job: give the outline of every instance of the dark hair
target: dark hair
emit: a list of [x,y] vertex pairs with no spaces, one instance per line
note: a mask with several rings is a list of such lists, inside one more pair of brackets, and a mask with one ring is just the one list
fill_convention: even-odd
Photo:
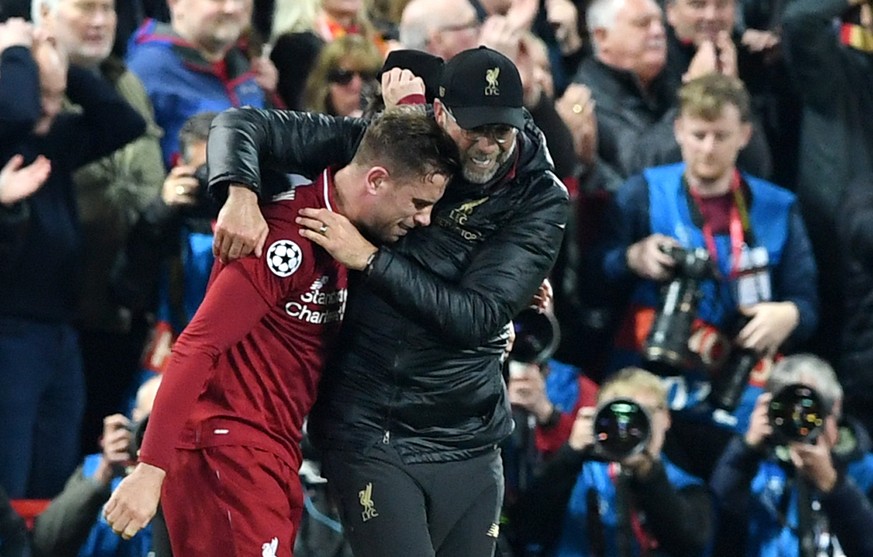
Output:
[[460,159],[458,149],[455,143],[425,110],[423,106],[405,105],[391,108],[375,116],[370,123],[352,162],[361,166],[384,166],[395,177],[426,176],[437,174],[451,177],[460,170]]
[[179,152],[184,161],[188,159],[186,151],[193,142],[202,141],[207,140],[211,124],[213,120],[218,113],[213,111],[208,111],[195,114],[187,119],[182,126],[178,133],[179,145]]

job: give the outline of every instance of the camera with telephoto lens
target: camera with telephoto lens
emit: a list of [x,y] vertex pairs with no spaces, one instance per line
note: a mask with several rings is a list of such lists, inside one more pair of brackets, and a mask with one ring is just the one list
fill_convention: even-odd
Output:
[[206,163],[197,167],[192,176],[197,180],[197,186],[195,190],[191,192],[194,202],[190,205],[182,206],[181,211],[185,216],[193,218],[215,218],[220,208],[208,193],[208,168]]
[[665,287],[661,303],[643,347],[643,356],[648,362],[674,369],[680,369],[687,366],[691,358],[688,343],[702,293],[700,287],[703,281],[714,278],[715,274],[710,255],[705,248],[698,248],[687,250],[677,246],[662,244],[659,249],[672,257],[675,262],[674,277]]
[[[737,407],[753,370],[760,359],[760,355],[756,351],[733,344],[728,357],[718,370],[711,383],[711,391],[707,400],[715,407],[731,412]],[[735,338],[739,332],[751,319],[742,315],[738,319],[736,325],[730,330],[730,337]]]
[[595,457],[600,457],[610,461],[619,461],[644,451],[651,437],[651,418],[647,410],[634,400],[627,398],[617,398],[604,402],[597,410],[593,419],[594,433],[594,444],[593,453]]
[[521,311],[512,321],[515,333],[515,339],[508,358],[513,361],[540,365],[549,360],[557,349],[560,342],[560,329],[556,318],[549,312],[539,312],[531,307]]
[[814,389],[799,383],[787,385],[774,394],[768,406],[768,418],[774,433],[774,441],[779,444],[795,441],[795,442],[814,443],[821,430],[827,413],[823,402],[820,396]]

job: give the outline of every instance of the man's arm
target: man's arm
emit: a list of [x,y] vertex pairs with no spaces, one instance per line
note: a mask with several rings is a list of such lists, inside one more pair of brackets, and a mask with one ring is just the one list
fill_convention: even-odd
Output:
[[663,465],[656,461],[646,477],[632,476],[631,485],[638,504],[646,513],[647,521],[660,545],[670,554],[681,555],[693,555],[701,553],[709,543],[713,528],[711,500],[705,487],[701,485],[676,489],[669,481]]
[[836,484],[830,492],[822,495],[821,503],[831,527],[846,555],[850,557],[873,555],[873,538],[870,534],[873,530],[873,507],[870,500],[853,480],[845,474],[840,474]]
[[779,264],[774,273],[774,296],[776,300],[791,302],[796,306],[798,313],[798,322],[789,338],[795,341],[804,341],[816,330],[818,323],[818,293],[816,289],[817,281],[817,269],[811,243],[798,208],[795,204],[791,209],[788,235]]
[[109,497],[111,492],[108,484],[84,477],[80,466],[68,480],[62,492],[52,500],[51,505],[36,518],[32,534],[35,557],[47,557],[59,555],[76,555],[97,521],[100,509]]
[[366,128],[366,122],[360,119],[335,117],[301,112],[244,108],[232,108],[217,115],[211,126],[207,149],[210,194],[219,199],[225,199],[227,186],[241,185],[257,193],[264,199],[278,192],[262,191],[261,165],[286,173],[295,173],[313,177],[327,167],[347,164],[352,158]]
[[[716,512],[719,517],[719,526],[717,531],[716,548],[745,547],[749,518],[751,482],[757,472],[763,454],[750,446],[740,437],[736,437],[728,445],[719,459],[710,479],[710,487],[716,507]],[[731,554],[716,552],[720,555]]]
[[493,237],[482,243],[474,253],[463,275],[457,283],[449,283],[434,275],[416,263],[384,246],[378,251],[367,272],[366,285],[409,318],[425,324],[458,346],[477,347],[494,336],[513,317],[528,304],[553,265],[563,237],[569,206],[566,190],[550,173],[548,178],[541,181],[537,192],[512,221],[508,223]]
[[240,265],[234,263],[220,271],[210,286],[194,317],[174,344],[171,358],[158,391],[141,450],[140,461],[168,470],[178,437],[185,422],[185,418],[211,375],[219,356],[248,334],[269,310],[270,304],[242,270]]
[[824,114],[831,114],[840,104],[834,102],[834,91],[846,90],[843,84],[847,83],[840,43],[833,21],[852,6],[860,4],[861,0],[797,0],[787,4],[782,20],[782,36],[789,67],[796,83],[800,84],[799,91],[805,102],[811,105]]
[[211,284],[194,317],[174,345],[170,361],[158,391],[140,452],[140,462],[132,473],[123,480],[104,508],[104,514],[111,527],[125,539],[130,539],[152,519],[156,512],[164,479],[172,461],[177,441],[191,409],[210,377],[220,355],[250,332],[269,310],[271,303],[243,270],[243,261],[236,261],[220,271]]
[[261,110],[249,108],[234,109],[219,114],[213,121],[208,141],[207,156],[209,163],[209,191],[214,198],[226,200],[218,216],[213,243],[213,254],[224,262],[253,253],[260,257],[268,230],[257,203],[259,198],[268,199],[279,192],[270,190],[269,183],[262,182],[261,163],[273,170],[313,177],[327,167],[345,164],[351,160],[367,124],[362,120],[289,111]]
[[39,79],[37,66],[27,46],[12,46],[4,50],[0,56],[0,141],[17,141],[31,132],[41,113]]
[[74,169],[110,154],[144,134],[146,130],[146,121],[107,81],[87,70],[70,65],[68,76],[67,97],[83,109],[80,115],[60,117],[50,133],[53,137],[53,144],[61,146],[57,153],[47,154],[51,160],[69,160],[70,168]]

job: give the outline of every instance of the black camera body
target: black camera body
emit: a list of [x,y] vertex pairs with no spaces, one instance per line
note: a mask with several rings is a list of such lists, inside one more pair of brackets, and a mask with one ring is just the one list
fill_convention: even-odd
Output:
[[768,418],[773,428],[773,441],[777,444],[792,442],[814,443],[822,429],[827,412],[824,404],[819,394],[813,389],[803,384],[795,383],[784,387],[774,394],[768,406]]
[[644,451],[651,437],[651,418],[647,410],[633,399],[627,398],[616,398],[607,401],[600,405],[594,416],[594,456],[610,461],[620,461],[628,457]]
[[212,197],[208,194],[208,168],[206,164],[202,164],[196,168],[193,175],[197,182],[197,188],[191,192],[194,199],[194,204],[183,206],[181,210],[184,215],[191,218],[204,218],[211,219],[217,216],[220,207]]
[[128,427],[128,429],[132,435],[131,441],[128,447],[128,451],[131,461],[136,462],[138,459],[138,454],[143,441],[149,417],[147,416],[139,421],[131,422]]
[[700,288],[702,281],[715,278],[715,271],[710,255],[706,249],[698,248],[687,250],[678,246],[661,245],[660,249],[675,260],[674,278],[667,284],[662,297],[662,301],[643,347],[643,356],[648,362],[667,366],[674,369],[686,368],[691,359],[688,343],[702,293]]

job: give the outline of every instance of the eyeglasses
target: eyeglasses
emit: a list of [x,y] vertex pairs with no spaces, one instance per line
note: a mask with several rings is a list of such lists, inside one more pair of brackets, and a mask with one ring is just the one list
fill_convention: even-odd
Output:
[[498,124],[481,126],[471,129],[466,129],[458,124],[457,119],[446,106],[445,111],[459,128],[463,137],[468,140],[475,143],[484,137],[487,137],[499,145],[504,145],[513,138],[517,132],[517,129],[508,125]]
[[327,77],[328,82],[340,85],[348,85],[352,80],[355,75],[359,76],[362,81],[369,81],[376,80],[376,72],[371,72],[338,68],[329,71]]

